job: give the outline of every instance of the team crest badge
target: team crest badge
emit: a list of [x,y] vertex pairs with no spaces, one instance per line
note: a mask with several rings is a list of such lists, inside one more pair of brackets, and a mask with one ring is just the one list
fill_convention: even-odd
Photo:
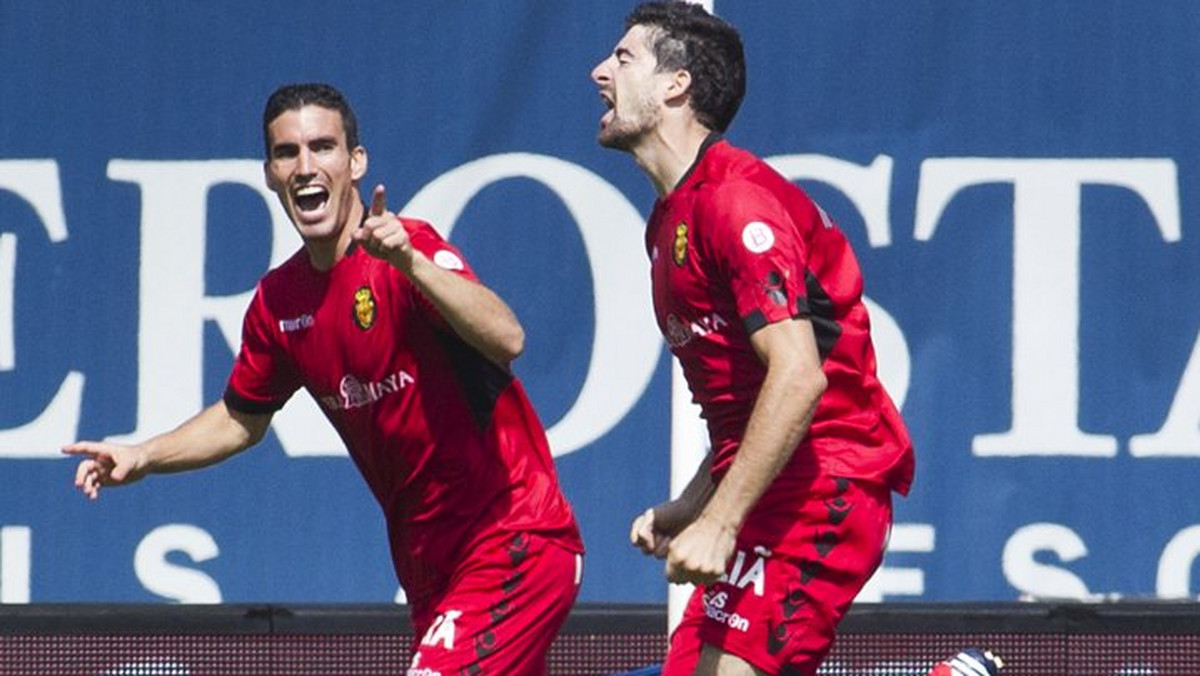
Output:
[[367,330],[373,326],[376,316],[376,303],[370,288],[367,286],[362,286],[354,293],[354,314],[355,320],[360,329]]
[[685,222],[681,222],[676,226],[673,250],[673,260],[677,266],[682,266],[686,260],[687,255],[688,235],[688,226]]

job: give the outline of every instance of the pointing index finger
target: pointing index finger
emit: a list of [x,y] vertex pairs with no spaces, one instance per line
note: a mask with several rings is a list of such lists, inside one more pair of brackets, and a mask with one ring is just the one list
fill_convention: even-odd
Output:
[[381,216],[386,212],[387,206],[386,189],[384,185],[380,184],[374,187],[372,203],[370,209],[370,216]]

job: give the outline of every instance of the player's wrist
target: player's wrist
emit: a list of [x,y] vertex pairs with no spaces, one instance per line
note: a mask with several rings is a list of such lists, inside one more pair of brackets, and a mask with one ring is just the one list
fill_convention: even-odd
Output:
[[718,510],[706,509],[699,514],[695,520],[696,524],[702,522],[714,529],[718,530],[731,537],[736,537],[737,533],[741,529],[742,519],[739,517],[723,513]]

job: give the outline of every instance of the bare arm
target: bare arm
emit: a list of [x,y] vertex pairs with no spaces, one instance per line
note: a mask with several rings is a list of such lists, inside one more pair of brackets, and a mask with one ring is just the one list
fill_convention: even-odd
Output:
[[117,486],[132,483],[151,473],[172,473],[197,469],[217,463],[257,443],[264,435],[271,419],[271,414],[246,414],[228,409],[222,401],[211,406],[171,431],[132,446],[105,442],[81,441],[65,446],[62,452],[82,457],[76,471],[75,486],[91,499],[97,499],[101,486]]
[[406,275],[434,305],[455,332],[465,341],[495,363],[506,366],[520,355],[524,348],[524,331],[512,310],[499,296],[485,286],[438,266],[413,247],[404,227],[395,214],[387,211],[385,188],[376,186],[368,218],[354,236],[369,254],[387,261]]
[[713,458],[711,450],[700,464],[696,472],[678,497],[650,508],[636,518],[631,526],[630,539],[632,544],[646,553],[662,559],[666,556],[668,546],[675,535],[691,523],[706,505],[713,494],[714,488],[711,478],[711,469]]
[[826,387],[811,323],[807,318],[770,324],[751,335],[751,342],[758,356],[766,366],[766,375],[735,459],[710,500],[692,524],[676,536],[670,545],[667,558],[667,575],[672,582],[708,583],[720,577],[734,549],[736,535],[747,515],[784,466],[807,431],[820,398]]

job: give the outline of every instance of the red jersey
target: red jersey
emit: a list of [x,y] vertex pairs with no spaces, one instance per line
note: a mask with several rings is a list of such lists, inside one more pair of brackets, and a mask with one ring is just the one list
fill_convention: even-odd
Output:
[[[386,516],[393,563],[410,600],[438,592],[476,541],[498,532],[522,531],[542,534],[579,553],[583,548],[574,517],[560,489],[545,433],[518,379],[462,341],[405,274],[353,245],[346,256],[325,273],[314,269],[304,249],[262,278],[244,320],[242,344],[225,393],[228,407],[253,414],[277,411],[299,387],[307,388],[337,431]],[[473,280],[477,279],[457,251],[424,222],[402,219],[414,247],[437,264]]]
[[849,244],[831,219],[800,189],[756,157],[714,136],[702,147],[699,158],[674,191],[657,201],[646,230],[646,244],[651,260],[656,319],[673,354],[678,358],[694,398],[707,422],[714,454],[713,475],[722,476],[736,453],[767,371],[750,344],[750,334],[768,324],[801,316],[811,320],[828,383],[807,434],[767,494],[820,474],[871,480],[907,493],[913,474],[912,446],[900,415],[877,378],[867,312],[862,302],[862,274]]

